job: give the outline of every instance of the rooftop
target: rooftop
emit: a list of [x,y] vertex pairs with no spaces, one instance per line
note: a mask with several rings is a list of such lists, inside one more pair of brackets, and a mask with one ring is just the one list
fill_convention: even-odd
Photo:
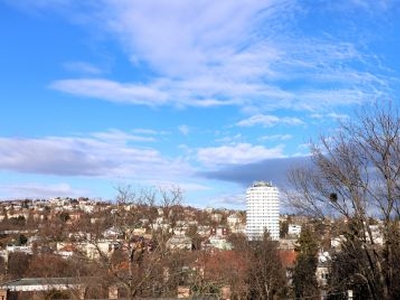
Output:
[[35,286],[39,288],[40,289],[39,287],[44,286],[56,286],[63,285],[68,286],[75,285],[80,283],[80,280],[77,278],[65,277],[61,277],[59,278],[23,278],[5,282],[0,283],[0,288],[8,288],[12,290],[20,290],[20,288],[30,286]]
[[272,186],[272,181],[268,182],[264,181],[255,181],[254,183],[253,181],[252,187],[272,187],[273,185]]

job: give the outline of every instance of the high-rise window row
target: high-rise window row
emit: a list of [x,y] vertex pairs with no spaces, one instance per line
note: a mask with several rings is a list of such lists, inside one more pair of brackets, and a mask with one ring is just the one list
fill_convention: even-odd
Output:
[[265,230],[268,230],[272,239],[277,241],[279,238],[279,191],[277,187],[272,186],[272,184],[264,181],[253,182],[253,185],[248,188],[246,192],[246,234],[249,239],[252,240],[261,238]]

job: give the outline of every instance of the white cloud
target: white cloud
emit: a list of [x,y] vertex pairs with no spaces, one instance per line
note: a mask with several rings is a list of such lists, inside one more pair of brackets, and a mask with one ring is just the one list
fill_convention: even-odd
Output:
[[312,144],[310,143],[303,143],[297,146],[297,148],[301,151],[307,150],[309,153],[309,151],[311,148]]
[[[159,106],[164,105],[206,107],[234,105],[244,110],[260,113],[280,108],[315,111],[340,106],[347,106],[387,96],[389,86],[393,84],[393,79],[382,65],[378,56],[369,55],[364,39],[360,40],[357,32],[348,32],[348,27],[332,26],[320,34],[305,32],[298,26],[299,19],[305,19],[316,12],[304,3],[293,0],[242,0],[222,1],[203,0],[195,1],[140,0],[122,1],[104,0],[94,1],[48,0],[18,2],[9,0],[10,5],[49,13],[55,11],[79,26],[90,26],[91,32],[99,31],[118,41],[133,65],[142,63],[153,72],[145,81],[121,82],[115,79],[72,78],[53,81],[49,87],[66,93],[116,102],[138,105]],[[345,7],[350,10],[362,7],[369,12],[376,6],[381,13],[393,5],[382,0],[373,5],[367,1],[338,1],[337,7]],[[77,61],[78,67],[89,72],[96,71],[95,67]],[[326,10],[335,10],[335,4],[320,5]]]
[[256,125],[260,125],[264,127],[272,127],[278,125],[287,125],[296,126],[304,124],[305,123],[301,120],[297,118],[291,117],[280,117],[272,115],[267,115],[259,114],[251,117],[247,119],[242,120],[237,123],[237,126],[244,127],[251,127]]
[[311,118],[319,120],[323,119],[324,116],[322,114],[318,113],[314,113],[310,115]]
[[95,132],[90,135],[98,139],[105,140],[116,143],[122,143],[124,144],[130,141],[133,142],[152,142],[156,139],[152,136],[135,135],[116,129],[109,129],[108,131],[102,132]]
[[369,14],[372,15],[383,12],[383,13],[387,13],[388,10],[395,8],[396,10],[398,2],[395,0],[394,1],[390,0],[378,0],[374,1],[362,0],[338,0],[340,1],[335,1],[331,3],[327,7],[331,10],[335,10],[339,11],[343,13],[347,13],[355,10],[358,14],[364,10]]
[[[293,99],[293,95],[280,89],[263,84],[257,83],[243,83],[232,81],[223,81],[213,77],[181,80],[165,79],[160,79],[148,84],[121,83],[111,80],[86,78],[82,79],[68,79],[55,81],[50,84],[49,88],[75,95],[89,97],[114,102],[141,105],[152,106],[171,105],[179,107],[193,106],[196,107],[208,107],[232,105],[239,106],[245,106],[251,104],[254,99],[269,98],[280,100],[288,100]],[[277,102],[275,103],[264,103],[264,107],[280,107],[283,103]]]
[[340,120],[346,120],[350,118],[350,116],[346,114],[334,112],[330,112],[332,113],[322,114],[315,113],[317,114],[311,114],[310,117],[316,120],[318,120],[318,122],[322,122],[328,120],[328,121],[335,120],[335,121]]
[[224,207],[228,205],[230,207],[241,207],[245,205],[246,203],[246,199],[245,194],[241,193],[238,193],[234,194],[226,194],[219,196],[216,198],[212,200],[213,206],[218,205]]
[[233,136],[225,136],[218,139],[216,139],[216,142],[223,144],[228,144],[233,145],[239,143],[239,141],[243,139],[242,134],[239,133]]
[[51,88],[77,95],[97,98],[115,102],[119,102],[135,104],[150,105],[160,105],[165,103],[167,99],[167,95],[159,90],[156,86],[148,86],[137,84],[123,84],[109,80],[99,79],[67,79],[54,82],[49,86]]
[[183,135],[187,136],[189,134],[190,130],[190,128],[186,125],[180,125],[178,128],[178,129]]
[[[50,87],[68,93],[111,101],[151,106],[170,105],[181,107],[191,106],[204,107],[227,105],[236,105],[248,111],[268,111],[279,108],[314,110],[357,104],[383,96],[391,79],[380,75],[379,59],[361,51],[356,42],[337,39],[328,33],[323,36],[306,36],[295,27],[297,15],[305,17],[308,11],[295,1],[254,0],[248,1],[220,1],[202,0],[195,3],[179,0],[172,2],[163,0],[133,1],[118,1],[104,0],[96,5],[94,1],[85,12],[85,20],[118,39],[133,63],[146,63],[157,75],[145,82],[120,82],[110,79],[66,79],[53,82]],[[72,2],[68,2],[73,15],[83,15]],[[362,66],[356,69],[354,65]]]
[[[199,72],[203,73],[210,66],[218,67],[225,57],[231,57],[236,47],[242,47],[248,36],[251,35],[262,17],[273,17],[276,12],[286,10],[294,1],[279,1],[281,5],[275,5],[279,2],[271,0],[267,1],[250,0],[245,3],[241,1],[204,1],[188,2],[183,0],[173,1],[153,1],[126,1],[122,2],[106,1],[100,22],[111,32],[117,35],[126,48],[133,61],[143,60],[151,64],[155,69],[171,76],[178,76],[195,74]],[[281,12],[279,22],[286,20],[285,15]]]
[[68,62],[63,64],[63,65],[66,70],[80,73],[92,75],[99,75],[103,73],[103,71],[99,68],[89,63],[80,61],[75,61],[73,62]]
[[333,119],[336,120],[346,120],[350,118],[350,116],[346,114],[332,113],[327,114],[328,117]]
[[80,190],[72,187],[68,184],[64,183],[54,184],[46,184],[30,182],[31,183],[0,185],[0,194],[4,195],[8,195],[8,198],[14,199],[21,198],[26,198],[30,199],[37,198],[66,197],[74,197],[85,196],[89,194],[87,190]]
[[266,148],[263,146],[258,145],[254,145],[247,143],[241,143],[231,146],[210,147],[202,148],[198,149],[197,154],[197,159],[202,163],[210,167],[214,167],[219,165],[232,164],[245,164],[263,160],[263,159],[283,157],[283,146],[279,145],[273,148]]
[[[103,133],[93,133],[86,137],[77,136],[67,137],[61,137],[53,136],[41,138],[28,138],[24,139],[0,138],[0,170],[6,170],[25,173],[67,176],[80,176],[114,178],[118,177],[122,178],[126,177],[143,180],[147,178],[157,179],[166,176],[171,179],[184,175],[192,174],[192,168],[181,158],[171,159],[162,156],[158,150],[137,144],[137,137],[121,131],[108,131]],[[140,138],[138,142],[144,142]]]
[[151,136],[158,135],[166,135],[170,134],[170,132],[162,130],[163,131],[157,131],[152,129],[142,128],[137,128],[132,130],[132,132],[139,134],[146,135],[153,135]]
[[260,140],[267,141],[272,141],[281,140],[279,141],[289,140],[293,138],[293,136],[289,134],[278,134],[274,135],[270,135],[261,137]]

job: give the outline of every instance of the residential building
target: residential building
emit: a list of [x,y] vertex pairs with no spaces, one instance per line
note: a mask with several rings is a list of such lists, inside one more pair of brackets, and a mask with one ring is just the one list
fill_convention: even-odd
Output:
[[288,224],[288,235],[290,236],[299,237],[301,233],[301,228],[302,226],[298,224]]
[[191,250],[192,248],[192,239],[187,236],[183,234],[178,234],[180,235],[175,235],[173,236],[167,241],[166,246],[170,249],[187,250]]
[[265,230],[267,230],[273,240],[279,240],[279,189],[271,184],[271,183],[263,181],[253,182],[253,185],[248,188],[246,192],[246,234],[248,239],[252,240],[261,238]]

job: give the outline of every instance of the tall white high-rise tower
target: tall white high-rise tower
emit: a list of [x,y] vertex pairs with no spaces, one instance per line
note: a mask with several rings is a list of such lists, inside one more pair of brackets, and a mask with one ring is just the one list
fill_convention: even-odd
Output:
[[279,240],[279,190],[270,183],[262,181],[253,182],[253,185],[248,188],[246,192],[246,234],[249,240],[253,240],[262,238],[264,231],[268,230],[273,241],[274,240]]

